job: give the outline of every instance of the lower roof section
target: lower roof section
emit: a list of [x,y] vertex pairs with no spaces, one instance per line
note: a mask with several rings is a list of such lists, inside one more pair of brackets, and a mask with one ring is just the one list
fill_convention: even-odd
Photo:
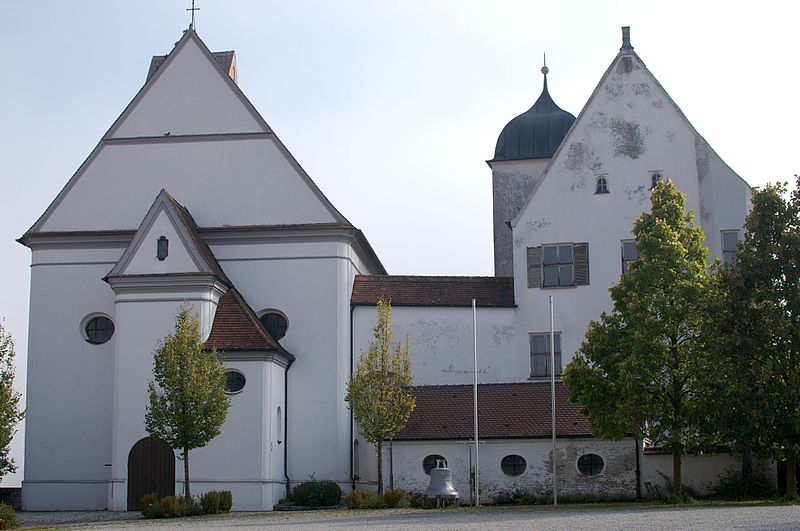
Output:
[[396,306],[471,307],[474,298],[478,307],[515,308],[513,277],[465,277],[441,276],[358,275],[355,279],[351,301],[352,305],[376,305],[379,300],[384,299]]
[[[518,383],[482,384],[478,386],[478,412],[479,438],[488,439],[523,438],[547,438],[552,436],[551,397],[551,387],[549,382]],[[473,385],[435,385],[411,387],[416,400],[416,406],[405,428],[393,440],[431,440],[470,439],[474,437],[473,402]],[[581,413],[582,404],[570,402],[567,388],[560,381],[555,385],[556,395],[556,429],[558,437],[565,438],[593,437],[588,418]]]

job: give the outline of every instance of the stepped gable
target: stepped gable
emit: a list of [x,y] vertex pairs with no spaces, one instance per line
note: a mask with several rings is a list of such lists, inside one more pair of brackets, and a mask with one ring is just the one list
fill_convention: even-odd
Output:
[[[550,382],[528,383],[478,384],[479,438],[490,439],[519,438],[548,438],[552,436]],[[416,406],[405,428],[393,440],[427,440],[470,439],[474,437],[473,398],[473,385],[435,385],[411,387],[416,400]],[[556,382],[556,424],[557,436],[561,438],[593,437],[588,418],[581,413],[582,404],[569,401],[568,391],[561,382]]]
[[389,301],[394,306],[418,306],[471,307],[474,298],[478,307],[515,308],[514,298],[513,277],[478,277],[375,275],[356,275],[351,300],[352,305],[376,305],[381,298]]

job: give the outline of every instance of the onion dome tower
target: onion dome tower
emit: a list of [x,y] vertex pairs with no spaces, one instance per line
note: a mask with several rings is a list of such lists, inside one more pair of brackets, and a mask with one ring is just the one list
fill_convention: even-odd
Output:
[[493,179],[493,217],[495,277],[513,276],[511,221],[541,181],[542,172],[575,120],[575,116],[557,106],[548,91],[547,75],[550,69],[545,64],[541,70],[544,77],[541,95],[530,109],[514,118],[504,127],[498,138],[493,159],[487,162],[492,169]]

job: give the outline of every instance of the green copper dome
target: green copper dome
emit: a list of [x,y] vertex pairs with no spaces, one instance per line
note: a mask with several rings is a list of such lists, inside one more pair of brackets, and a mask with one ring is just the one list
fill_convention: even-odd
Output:
[[536,102],[529,110],[513,119],[505,126],[498,139],[496,146],[494,160],[508,160],[542,158],[552,157],[569,129],[576,119],[573,115],[557,106],[549,94],[545,74],[543,90]]

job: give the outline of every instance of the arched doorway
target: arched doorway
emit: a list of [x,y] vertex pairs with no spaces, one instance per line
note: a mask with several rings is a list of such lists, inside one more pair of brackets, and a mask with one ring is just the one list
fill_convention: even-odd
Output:
[[160,440],[152,437],[148,437],[140,440],[134,445],[129,454],[128,465],[128,487],[127,510],[140,510],[140,503],[143,496],[148,493],[156,493],[159,498],[175,494],[175,458],[173,450],[167,444]]

